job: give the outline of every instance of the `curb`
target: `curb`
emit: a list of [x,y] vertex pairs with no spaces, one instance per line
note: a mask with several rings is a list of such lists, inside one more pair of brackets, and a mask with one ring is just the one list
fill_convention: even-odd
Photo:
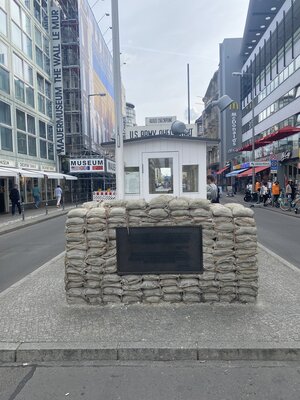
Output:
[[52,362],[77,361],[226,361],[233,360],[270,361],[300,361],[300,347],[291,347],[290,344],[277,346],[264,344],[257,344],[257,347],[247,346],[235,347],[230,345],[219,347],[200,347],[196,344],[185,347],[173,347],[160,345],[156,346],[139,345],[119,343],[115,345],[99,345],[99,343],[88,343],[84,344],[78,343],[8,343],[4,344],[0,344],[0,363],[5,363],[10,362],[15,363]]
[[270,250],[266,247],[259,243],[257,243],[258,247],[276,259],[281,263],[293,270],[295,272],[296,272],[300,273],[300,268],[297,267],[291,263],[287,261],[272,251]]
[[51,214],[44,217],[42,217],[39,219],[33,219],[29,221],[24,220],[26,221],[20,223],[20,225],[16,225],[9,227],[5,228],[2,230],[0,230],[0,236],[8,233],[13,232],[17,230],[21,229],[49,220],[54,219],[67,214],[69,210],[69,209],[65,211],[62,211],[58,214]]

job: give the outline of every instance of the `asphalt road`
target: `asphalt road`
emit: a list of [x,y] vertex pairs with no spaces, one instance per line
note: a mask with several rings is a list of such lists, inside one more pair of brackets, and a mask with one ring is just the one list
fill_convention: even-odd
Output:
[[263,208],[253,208],[255,214],[255,218],[258,230],[258,242],[287,261],[300,268],[300,248],[299,244],[300,234],[300,219],[294,217],[286,212],[286,214],[282,214],[275,211],[265,209]]
[[181,399],[190,400],[239,400],[243,399],[252,400],[299,400],[300,386],[300,362],[251,362],[247,361],[233,362],[182,362],[168,363],[164,362],[132,363],[108,363],[100,365],[74,364],[67,366],[53,364],[34,366],[0,366],[0,400],[59,400],[63,399],[78,400],[177,400]]
[[49,220],[0,236],[0,292],[4,290],[30,273],[57,255],[64,251],[65,240],[64,235],[65,215],[57,218]]

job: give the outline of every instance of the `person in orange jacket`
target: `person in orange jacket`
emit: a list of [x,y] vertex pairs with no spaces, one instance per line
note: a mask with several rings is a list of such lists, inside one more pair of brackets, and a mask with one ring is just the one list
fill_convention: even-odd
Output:
[[255,191],[257,194],[257,203],[260,203],[260,198],[261,182],[257,180],[256,179],[255,187]]
[[280,193],[280,186],[278,181],[275,181],[272,185],[272,204],[273,208],[274,206],[278,201],[278,200]]

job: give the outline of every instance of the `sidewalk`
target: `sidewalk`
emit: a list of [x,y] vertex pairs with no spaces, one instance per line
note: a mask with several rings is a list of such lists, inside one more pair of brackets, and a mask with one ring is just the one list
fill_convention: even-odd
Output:
[[44,206],[37,209],[26,209],[24,214],[25,218],[23,222],[22,216],[17,213],[14,217],[10,214],[4,214],[0,215],[0,235],[11,232],[18,229],[33,225],[40,222],[58,217],[67,213],[70,209],[76,206],[73,204],[66,204],[64,210],[62,207],[58,209],[56,206],[48,206],[48,214],[46,214],[46,210]]
[[248,202],[243,201],[244,195],[243,193],[238,193],[232,197],[228,197],[226,196],[226,192],[224,192],[220,200],[221,205],[222,204],[233,203],[237,203],[241,204],[246,207],[253,207],[253,209],[259,208],[265,210],[267,211],[265,212],[274,212],[282,214],[287,216],[291,216],[296,218],[300,218],[300,213],[296,214],[295,214],[294,210],[290,211],[284,211],[279,208],[273,207],[270,205],[264,207],[262,202],[259,204]]
[[63,253],[0,294],[0,362],[24,362],[95,360],[227,360],[233,359],[260,360],[300,360],[300,271],[260,246],[258,255],[260,287],[257,304],[193,304],[189,305],[175,304],[158,305],[70,306],[66,304],[64,288],[64,266]]

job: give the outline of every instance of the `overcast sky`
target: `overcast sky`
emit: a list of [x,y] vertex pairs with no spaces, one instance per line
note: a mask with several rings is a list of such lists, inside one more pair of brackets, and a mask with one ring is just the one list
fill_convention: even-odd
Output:
[[[242,37],[244,30],[249,0],[119,0],[120,40],[122,63],[126,63],[121,66],[122,79],[126,92],[126,101],[133,103],[136,107],[137,123],[143,126],[145,117],[150,116],[157,116],[176,115],[178,119],[187,122],[187,63],[190,63],[190,77],[192,121],[199,116],[203,108],[201,103],[211,78],[218,67],[219,51],[219,44],[226,38]],[[89,0],[98,21],[106,12],[110,13],[110,0]],[[111,16],[102,18],[99,25],[103,33],[111,24]],[[111,38],[111,32],[109,29],[104,36],[108,43]],[[113,48],[110,41],[109,48]]]

